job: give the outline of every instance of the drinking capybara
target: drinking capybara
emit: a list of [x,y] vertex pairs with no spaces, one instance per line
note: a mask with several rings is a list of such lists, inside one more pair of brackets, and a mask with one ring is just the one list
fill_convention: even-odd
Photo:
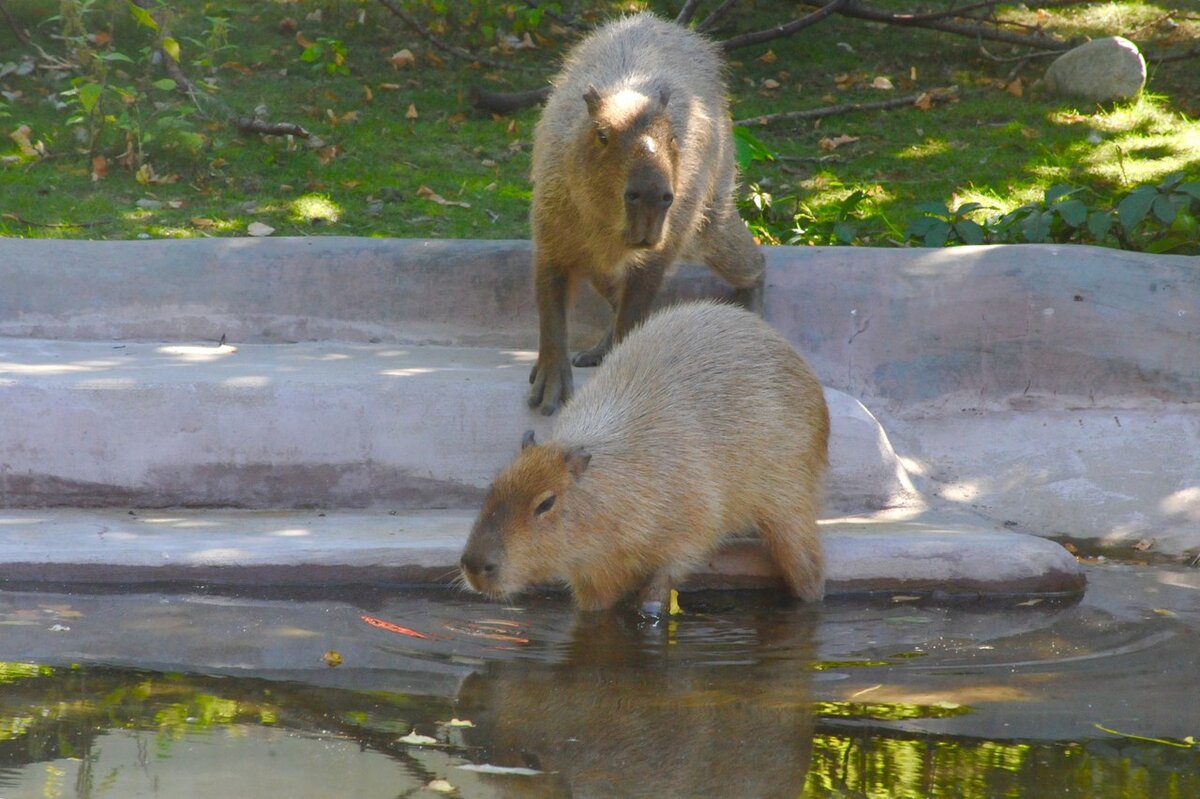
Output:
[[469,586],[493,597],[509,596],[534,583],[568,582],[580,607],[587,610],[605,609],[640,587],[648,600],[659,601],[728,535],[758,529],[793,593],[806,601],[823,596],[822,553],[816,518],[827,460],[828,413],[822,388],[809,367],[784,338],[754,314],[733,306],[703,302],[679,305],[654,314],[612,350],[597,373],[564,408],[548,441],[537,445],[529,432],[519,455],[493,482],[460,561]]
[[530,405],[549,415],[570,397],[573,387],[567,340],[566,304],[573,285],[585,277],[614,309],[612,328],[596,346],[575,356],[575,366],[593,366],[646,315],[666,272],[680,258],[701,260],[739,290],[738,300],[753,311],[761,307],[763,257],[734,207],[736,163],[719,47],[699,34],[646,13],[625,17],[598,29],[569,52],[535,131],[532,160],[533,198],[531,216],[540,340],[538,360],[531,374]]

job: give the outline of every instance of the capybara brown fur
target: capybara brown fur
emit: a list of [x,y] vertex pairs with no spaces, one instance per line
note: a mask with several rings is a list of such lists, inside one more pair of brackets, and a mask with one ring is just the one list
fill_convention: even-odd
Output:
[[506,597],[536,583],[567,582],[583,610],[606,609],[639,588],[655,601],[709,555],[724,537],[757,528],[794,595],[813,602],[823,596],[822,549],[816,521],[827,461],[829,418],[822,388],[807,364],[781,335],[755,315],[732,305],[697,301],[654,313],[611,352],[595,375],[563,409],[547,442],[535,444],[530,433],[518,456],[493,482],[460,561],[468,585],[493,597]]
[[736,168],[723,67],[717,45],[697,33],[646,12],[622,18],[598,29],[569,52],[535,130],[532,160],[533,196],[531,218],[540,339],[538,360],[531,374],[530,406],[549,416],[573,393],[573,382],[567,342],[567,302],[573,286],[583,277],[607,300],[615,311],[611,329],[594,348],[577,354],[575,366],[595,366],[648,312],[665,275],[680,258],[702,261],[737,289],[738,301],[752,310],[760,310],[764,259],[735,207]]

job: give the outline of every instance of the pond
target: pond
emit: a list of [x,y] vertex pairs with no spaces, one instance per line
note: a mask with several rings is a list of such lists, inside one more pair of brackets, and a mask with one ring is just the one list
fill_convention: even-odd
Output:
[[427,797],[994,797],[1065,796],[1151,798],[1200,796],[1200,690],[1200,571],[1181,567],[1105,563],[1088,566],[1089,587],[1083,598],[938,602],[900,595],[831,599],[816,609],[792,605],[760,592],[685,595],[685,614],[654,626],[621,615],[576,616],[564,594],[533,595],[509,607],[450,591],[382,590],[232,596],[204,591],[123,594],[8,590],[0,603],[0,797]]

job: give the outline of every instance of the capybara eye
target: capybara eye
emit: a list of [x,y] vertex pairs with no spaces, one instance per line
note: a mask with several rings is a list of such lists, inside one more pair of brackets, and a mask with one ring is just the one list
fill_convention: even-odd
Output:
[[534,516],[540,516],[547,512],[554,506],[556,499],[555,495],[552,494],[548,496],[537,505],[534,511]]
[[602,146],[606,146],[608,143],[608,135],[606,131],[602,129],[596,129],[596,135],[597,139]]

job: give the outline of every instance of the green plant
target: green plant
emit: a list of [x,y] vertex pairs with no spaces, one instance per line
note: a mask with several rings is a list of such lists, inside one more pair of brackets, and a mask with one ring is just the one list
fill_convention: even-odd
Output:
[[910,239],[918,239],[925,247],[941,247],[949,243],[980,244],[984,242],[985,232],[981,225],[967,217],[971,214],[985,207],[978,202],[970,202],[962,204],[953,209],[949,209],[946,204],[939,202],[923,202],[915,205],[914,209],[922,214],[909,222],[904,235]]
[[1138,248],[1149,252],[1164,253],[1186,249],[1200,242],[1200,224],[1196,221],[1200,210],[1200,182],[1187,180],[1186,173],[1176,172],[1166,176],[1159,184],[1138,186],[1128,193],[1116,206],[1116,215],[1124,234],[1124,243],[1140,243]]
[[346,62],[348,55],[348,48],[341,40],[327,37],[320,37],[305,48],[299,57],[301,61],[313,64],[314,69],[322,71],[330,75],[350,75],[350,69]]
[[1025,204],[1004,215],[991,225],[992,231],[999,239],[1009,241],[1025,241],[1031,243],[1083,241],[1090,235],[1093,239],[1102,240],[1111,226],[1111,219],[1106,213],[1098,211],[1089,212],[1089,208],[1079,196],[1085,189],[1063,184],[1056,184],[1046,189],[1041,200]]

